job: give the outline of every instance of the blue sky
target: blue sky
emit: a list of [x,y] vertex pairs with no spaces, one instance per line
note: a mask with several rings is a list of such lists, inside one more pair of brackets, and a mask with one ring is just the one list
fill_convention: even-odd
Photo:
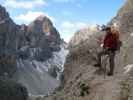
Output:
[[12,17],[14,21],[19,24],[24,24],[22,23],[28,24],[33,21],[36,17],[43,14],[50,18],[57,29],[60,33],[61,37],[68,42],[73,35],[75,31],[87,26],[97,24],[105,24],[110,21],[111,18],[115,16],[120,7],[124,4],[125,0],[0,0],[0,4],[6,7],[7,11],[10,13],[11,19]]

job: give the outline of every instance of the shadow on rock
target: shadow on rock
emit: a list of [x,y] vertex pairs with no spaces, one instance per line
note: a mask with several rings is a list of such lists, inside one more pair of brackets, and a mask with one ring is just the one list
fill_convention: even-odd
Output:
[[27,100],[28,98],[28,92],[26,88],[20,84],[13,81],[9,79],[1,78],[0,79],[0,100]]

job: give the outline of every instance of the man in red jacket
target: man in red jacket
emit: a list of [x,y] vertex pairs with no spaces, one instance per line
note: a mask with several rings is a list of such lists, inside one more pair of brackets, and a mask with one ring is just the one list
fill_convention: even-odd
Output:
[[110,27],[106,27],[105,29],[106,33],[106,35],[103,42],[103,51],[101,51],[98,55],[98,63],[94,66],[99,67],[100,67],[101,70],[101,57],[104,55],[109,55],[110,69],[109,73],[108,71],[108,76],[112,76],[114,71],[114,66],[115,52],[117,50],[118,46],[119,36],[119,31],[118,33],[116,32],[114,33],[112,32]]

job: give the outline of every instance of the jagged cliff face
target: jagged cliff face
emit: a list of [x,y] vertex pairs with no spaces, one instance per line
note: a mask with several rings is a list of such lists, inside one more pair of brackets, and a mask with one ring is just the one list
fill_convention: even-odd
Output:
[[60,80],[60,75],[62,72],[65,59],[65,57],[67,54],[68,50],[66,50],[65,46],[66,46],[65,42],[61,39],[59,33],[53,25],[51,21],[45,16],[40,16],[34,21],[31,24],[27,25],[18,25],[13,22],[9,15],[6,11],[4,7],[0,6],[0,75],[5,77],[10,77],[26,86],[30,94],[36,95],[41,94],[46,94],[52,92],[55,88],[59,86]]
[[[110,25],[116,22],[119,26],[120,33],[120,39],[122,40],[123,44],[121,48],[120,52],[116,52],[115,67],[115,71],[114,76],[110,77],[106,76],[105,79],[103,74],[98,75],[96,67],[95,69],[93,65],[96,63],[96,58],[97,54],[101,49],[97,41],[95,40],[100,39],[104,36],[105,33],[99,31],[95,32],[85,31],[83,32],[82,30],[75,34],[70,43],[70,52],[67,57],[65,65],[64,76],[63,87],[61,91],[50,97],[47,97],[43,99],[46,100],[56,100],[54,99],[61,100],[126,100],[133,99],[133,95],[132,90],[133,92],[133,86],[132,84],[133,80],[132,76],[133,68],[132,70],[133,64],[133,52],[132,54],[133,48],[133,44],[132,46],[133,40],[133,13],[131,4],[132,0],[128,0],[118,13],[117,16],[112,19],[108,24]],[[79,37],[83,35],[86,34],[87,38],[88,39],[82,39]],[[84,93],[83,97],[80,95]]]
[[[10,19],[9,15],[6,11],[5,8],[0,6],[0,59],[1,57],[0,63],[1,61],[0,65],[1,63],[0,69],[1,73],[0,73],[1,75],[8,74],[9,77],[12,77],[13,74],[16,70],[17,69],[16,64],[16,49],[17,51],[16,46],[16,34],[17,28],[15,23]],[[8,33],[12,32],[11,33],[11,34]]]
[[117,16],[122,16],[124,13],[129,11],[133,9],[133,1],[131,0],[126,0],[124,5],[118,12]]

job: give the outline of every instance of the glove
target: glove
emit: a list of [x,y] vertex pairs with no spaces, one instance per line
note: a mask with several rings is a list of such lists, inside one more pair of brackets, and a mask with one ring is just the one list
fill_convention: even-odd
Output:
[[100,47],[104,47],[104,46],[103,42],[100,46]]

